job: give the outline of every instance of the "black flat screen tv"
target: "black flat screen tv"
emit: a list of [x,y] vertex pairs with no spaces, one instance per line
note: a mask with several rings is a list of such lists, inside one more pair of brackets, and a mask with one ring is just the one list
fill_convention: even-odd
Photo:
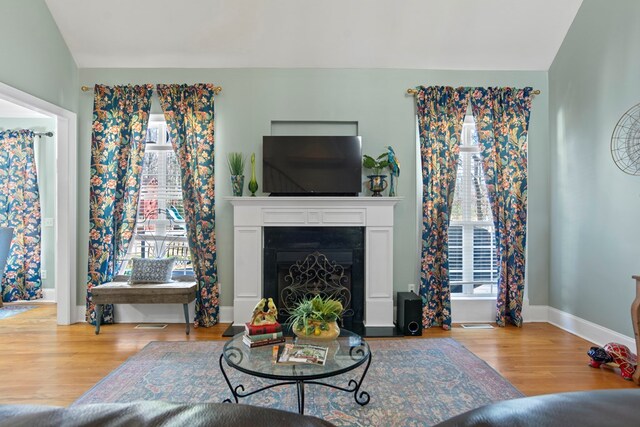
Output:
[[273,196],[356,196],[362,189],[362,171],[361,136],[263,136],[263,191]]

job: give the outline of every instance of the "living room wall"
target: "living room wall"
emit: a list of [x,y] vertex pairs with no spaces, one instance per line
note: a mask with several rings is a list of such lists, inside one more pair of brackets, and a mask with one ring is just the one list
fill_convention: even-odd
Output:
[[46,5],[44,0],[1,0],[0,5],[0,17],[4,17],[0,26],[0,52],[2,52],[2,65],[0,69],[0,82],[8,85],[71,111],[76,112],[78,96],[78,69]]
[[637,19],[640,14],[640,3],[636,0],[599,1],[585,0],[580,9],[549,71],[550,99],[551,181],[551,242],[550,306],[629,336],[633,336],[629,307],[635,296],[635,282],[630,276],[640,274],[640,223],[637,218],[640,207],[640,177],[627,175],[616,167],[610,153],[610,140],[615,125],[624,112],[640,102],[640,56],[638,52],[640,29]]
[[[262,136],[270,134],[271,120],[357,121],[363,140],[363,152],[372,155],[382,153],[388,144],[394,147],[402,166],[398,194],[405,199],[395,208],[396,222],[394,241],[394,289],[407,290],[408,283],[419,283],[420,248],[418,238],[418,202],[415,114],[413,97],[406,95],[406,89],[417,85],[490,86],[531,86],[543,92],[535,99],[531,119],[529,145],[529,205],[528,292],[531,304],[544,305],[548,304],[548,270],[549,191],[548,98],[547,73],[542,71],[524,72],[332,69],[80,69],[80,84],[178,83],[211,82],[222,86],[223,90],[216,100],[216,217],[219,277],[221,285],[221,306],[233,305],[233,250],[232,207],[225,199],[231,192],[225,154],[231,151],[241,151],[248,155],[256,152],[258,181],[261,187],[261,152]],[[83,93],[79,101],[78,199],[79,203],[77,301],[83,303],[87,263],[88,231],[88,181],[93,97],[91,93]],[[159,102],[155,99],[151,112],[161,113]]]

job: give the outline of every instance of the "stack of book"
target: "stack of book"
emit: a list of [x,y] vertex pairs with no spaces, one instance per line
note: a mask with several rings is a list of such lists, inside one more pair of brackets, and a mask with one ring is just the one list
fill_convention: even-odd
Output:
[[263,325],[252,325],[248,323],[245,324],[245,332],[243,339],[244,344],[251,348],[270,344],[281,343],[285,341],[282,331],[282,325],[277,322],[276,323]]

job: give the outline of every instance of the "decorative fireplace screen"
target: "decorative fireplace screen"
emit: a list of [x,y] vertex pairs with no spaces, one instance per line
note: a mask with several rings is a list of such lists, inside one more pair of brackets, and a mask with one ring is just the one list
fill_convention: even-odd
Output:
[[330,260],[322,253],[316,251],[309,254],[303,259],[292,264],[284,278],[284,286],[281,291],[280,297],[282,306],[279,311],[281,315],[288,317],[292,311],[302,299],[319,295],[324,298],[339,300],[345,309],[342,314],[343,318],[353,316],[354,312],[350,305],[351,301],[350,280],[349,275],[345,274],[345,268],[335,261]]

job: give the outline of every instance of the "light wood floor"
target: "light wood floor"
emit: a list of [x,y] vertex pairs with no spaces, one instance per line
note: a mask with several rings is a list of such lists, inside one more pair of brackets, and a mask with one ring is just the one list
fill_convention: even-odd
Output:
[[[130,324],[107,325],[102,327],[100,335],[96,336],[93,327],[85,324],[58,327],[55,322],[55,304],[43,306],[0,321],[0,403],[21,403],[63,405],[70,404],[115,368],[152,341],[220,340],[228,324],[221,324],[211,328],[192,329],[190,337],[184,335],[184,324],[172,324],[163,330],[137,330]],[[526,395],[533,395],[569,391],[612,388],[637,388],[634,383],[622,380],[617,372],[607,369],[594,369],[587,366],[588,358],[586,353],[592,344],[546,323],[528,323],[521,329],[510,327],[487,330],[468,330],[455,326],[449,333],[435,328],[425,331],[421,339],[451,336],[484,360]]]

